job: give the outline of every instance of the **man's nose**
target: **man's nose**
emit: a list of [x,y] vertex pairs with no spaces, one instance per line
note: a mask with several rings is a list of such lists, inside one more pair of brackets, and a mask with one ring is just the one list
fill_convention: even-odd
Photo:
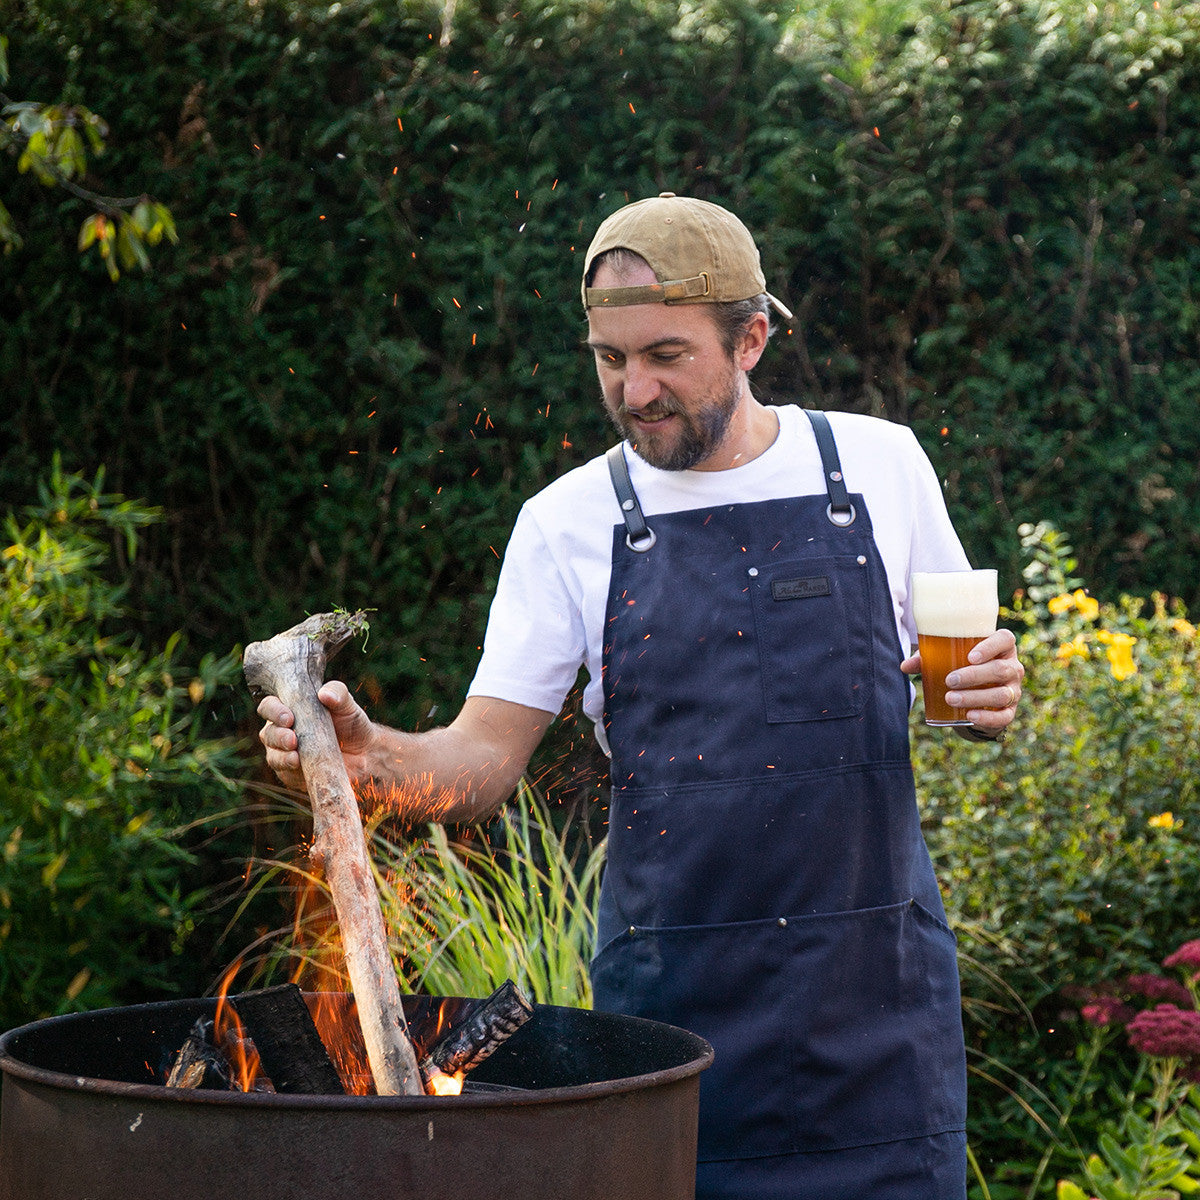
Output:
[[658,398],[662,387],[651,369],[645,365],[632,361],[627,362],[623,387],[623,397],[625,405],[632,410],[644,408]]

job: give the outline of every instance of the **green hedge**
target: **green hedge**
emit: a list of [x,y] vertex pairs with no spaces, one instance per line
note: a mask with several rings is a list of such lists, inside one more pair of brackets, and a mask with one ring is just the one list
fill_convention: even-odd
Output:
[[168,522],[147,532],[133,594],[149,633],[185,628],[201,647],[225,648],[335,603],[380,609],[372,694],[393,719],[411,723],[458,698],[472,669],[505,536],[523,496],[606,445],[576,294],[582,253],[596,222],[626,200],[667,188],[724,201],[760,233],[769,285],[798,311],[759,370],[762,393],[876,413],[911,423],[933,456],[972,557],[997,564],[1017,583],[1016,523],[1049,518],[1076,532],[1084,571],[1100,595],[1163,589],[1193,601],[1200,511],[1196,276],[1200,23],[1194,3],[1090,5],[1074,0],[911,4],[914,22],[872,42],[829,7],[818,16],[764,0],[538,0],[514,5],[460,0],[446,37],[441,3],[181,0],[167,11],[147,0],[28,0],[7,18],[12,95],[84,100],[113,127],[95,185],[118,194],[144,188],[175,212],[182,244],[155,251],[153,272],[110,285],[99,262],[80,261],[72,240],[81,206],[4,167],[5,200],[26,234],[25,250],[5,260],[0,318],[0,495],[21,501],[56,449],[73,471],[105,465],[113,488],[163,507]]

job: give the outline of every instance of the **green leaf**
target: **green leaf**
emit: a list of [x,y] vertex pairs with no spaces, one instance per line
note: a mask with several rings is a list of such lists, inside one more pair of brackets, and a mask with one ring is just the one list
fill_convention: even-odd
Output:
[[99,238],[106,237],[108,221],[104,215],[97,213],[88,217],[82,222],[78,239],[78,248],[80,252],[85,251]]
[[1076,1184],[1067,1180],[1059,1180],[1057,1185],[1056,1200],[1089,1200],[1088,1195]]

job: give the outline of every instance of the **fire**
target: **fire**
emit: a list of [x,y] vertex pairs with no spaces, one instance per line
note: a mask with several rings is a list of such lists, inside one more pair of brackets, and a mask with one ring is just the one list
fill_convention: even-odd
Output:
[[224,1053],[231,1075],[231,1083],[238,1091],[249,1092],[265,1089],[266,1079],[257,1050],[249,1038],[235,1010],[228,1002],[229,990],[242,965],[240,958],[228,969],[219,986],[217,1007],[214,1019],[213,1041]]
[[464,1074],[461,1070],[451,1075],[438,1071],[426,1081],[426,1093],[430,1095],[445,1096],[461,1094],[463,1086]]

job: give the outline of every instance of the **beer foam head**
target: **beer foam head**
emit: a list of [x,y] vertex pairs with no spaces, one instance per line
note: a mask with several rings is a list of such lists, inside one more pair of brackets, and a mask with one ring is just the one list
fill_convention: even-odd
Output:
[[998,613],[997,571],[992,569],[938,573],[912,573],[912,609],[918,632],[929,636],[952,637],[982,637],[995,631]]

